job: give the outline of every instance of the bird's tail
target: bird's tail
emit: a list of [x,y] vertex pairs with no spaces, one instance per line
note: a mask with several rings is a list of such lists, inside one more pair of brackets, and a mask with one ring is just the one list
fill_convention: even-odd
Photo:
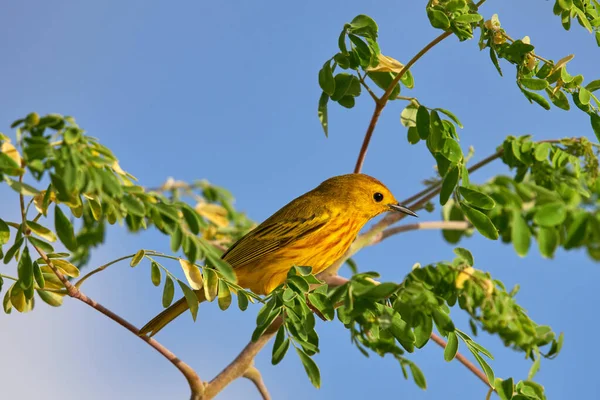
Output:
[[[157,333],[169,323],[183,313],[189,309],[186,299],[183,297],[164,310],[142,327],[139,333],[140,336],[145,335],[153,336]],[[205,301],[204,290],[200,289],[194,291],[200,303]]]

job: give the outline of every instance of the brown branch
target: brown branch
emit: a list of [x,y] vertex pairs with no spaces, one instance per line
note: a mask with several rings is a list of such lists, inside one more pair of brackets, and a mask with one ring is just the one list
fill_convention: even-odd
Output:
[[[354,170],[354,173],[360,173],[372,135],[380,115],[383,109],[387,103],[395,87],[411,67],[424,55],[435,46],[448,37],[452,35],[452,31],[448,31],[441,34],[430,42],[413,57],[399,72],[388,87],[382,97],[378,99],[374,94],[371,94],[375,101],[375,108],[361,147]],[[486,0],[481,0],[474,5],[477,10]]]
[[425,54],[433,47],[453,33],[449,31],[440,35],[428,44],[411,59],[400,71],[396,76],[380,99],[375,99],[375,108],[361,147],[354,170],[354,173],[360,173],[372,135],[382,110],[386,105],[392,92],[396,86],[409,69]]
[[209,382],[205,388],[204,396],[201,398],[204,400],[212,399],[221,391],[234,380],[243,376],[246,371],[251,367],[254,359],[258,353],[269,341],[275,334],[279,328],[283,323],[283,318],[278,317],[271,325],[263,335],[254,342],[250,341],[238,356],[210,382]]
[[[470,361],[463,355],[457,351],[455,358],[460,362],[475,375],[483,382],[486,386],[491,387],[491,386],[484,372],[480,370]],[[431,334],[431,339],[441,347],[444,348],[446,347],[446,341],[434,333]]]
[[[255,342],[250,341],[237,357],[210,382],[206,385],[203,398],[201,399],[206,400],[211,399],[215,396],[235,379],[245,376],[246,372],[253,367],[254,358],[276,333],[283,323],[283,318],[278,317],[261,337]],[[318,275],[318,277],[333,287],[339,286],[349,281],[346,278],[335,275]]]
[[354,173],[360,173],[362,168],[371,137],[373,133],[381,112],[385,106],[385,101],[383,104],[380,101],[376,102],[374,111],[363,141],[358,157],[354,171]]
[[243,377],[248,379],[253,382],[259,392],[264,400],[271,400],[271,397],[262,378],[260,371],[252,364],[246,371],[243,375]]
[[428,221],[426,222],[416,223],[404,225],[387,229],[383,231],[373,239],[369,245],[374,245],[391,236],[397,234],[409,231],[418,230],[468,230],[472,225],[467,221]]
[[140,336],[137,328],[129,322],[105,307],[83,294],[80,290],[70,283],[68,279],[55,267],[44,251],[32,244],[31,244],[46,263],[52,270],[65,287],[69,296],[85,303],[119,324],[147,343],[156,350],[174,365],[185,377],[190,387],[192,400],[197,400],[201,399],[204,389],[204,385],[195,371],[188,365],[182,361],[166,348],[154,339],[146,336]]

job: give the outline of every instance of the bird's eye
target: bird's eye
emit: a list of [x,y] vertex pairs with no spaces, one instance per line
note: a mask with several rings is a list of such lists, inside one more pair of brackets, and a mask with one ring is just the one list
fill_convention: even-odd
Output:
[[373,197],[376,202],[380,202],[382,201],[384,197],[382,193],[376,192],[373,196]]

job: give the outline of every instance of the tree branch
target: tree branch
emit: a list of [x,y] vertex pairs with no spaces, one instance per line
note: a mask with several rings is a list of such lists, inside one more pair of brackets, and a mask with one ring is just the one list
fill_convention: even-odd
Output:
[[[485,374],[480,370],[470,361],[463,355],[457,351],[455,358],[460,362],[475,375],[489,387],[491,386]],[[431,334],[431,339],[442,348],[446,348],[446,341],[434,333]]]
[[375,96],[375,108],[361,147],[354,170],[354,173],[360,173],[372,135],[382,110],[386,105],[392,92],[396,86],[409,69],[414,64],[433,47],[453,33],[449,31],[440,35],[428,44],[411,59],[400,71],[388,87],[382,97],[378,99]]
[[52,270],[65,287],[69,296],[85,303],[119,324],[147,343],[156,350],[174,365],[185,377],[191,389],[191,399],[196,400],[200,399],[204,391],[204,385],[195,371],[188,365],[182,361],[166,348],[154,339],[146,336],[140,336],[138,328],[126,320],[82,293],[80,290],[70,283],[68,279],[52,263],[43,250],[30,243],[35,249],[44,261]]
[[258,353],[269,341],[275,334],[279,328],[283,323],[283,318],[278,317],[271,325],[262,336],[258,338],[256,342],[250,341],[236,358],[211,381],[206,386],[202,400],[212,399],[221,391],[234,380],[244,375],[247,370],[251,367],[254,359]]
[[253,382],[259,392],[264,400],[271,400],[271,397],[262,378],[260,371],[253,365],[251,365],[242,376]]
[[369,245],[374,245],[393,235],[414,230],[464,230],[469,229],[472,225],[467,221],[429,221],[425,222],[404,225],[386,229],[376,236]]

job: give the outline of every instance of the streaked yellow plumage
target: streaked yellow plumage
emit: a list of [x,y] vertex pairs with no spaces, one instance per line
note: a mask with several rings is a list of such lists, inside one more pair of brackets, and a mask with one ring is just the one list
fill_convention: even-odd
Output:
[[[315,274],[321,272],[334,263],[349,247],[362,227],[372,218],[386,211],[394,210],[414,215],[411,211],[400,205],[389,190],[376,179],[364,174],[350,174],[331,178],[323,182],[319,186],[290,202],[230,247],[224,254],[222,258],[232,266],[235,272],[240,286],[247,288],[258,294],[267,294],[285,281],[287,273],[292,266],[311,266]],[[156,334],[160,329],[187,309],[187,302],[182,298],[161,313],[142,328],[141,334]],[[196,291],[199,301],[204,301],[204,296],[202,290]]]

